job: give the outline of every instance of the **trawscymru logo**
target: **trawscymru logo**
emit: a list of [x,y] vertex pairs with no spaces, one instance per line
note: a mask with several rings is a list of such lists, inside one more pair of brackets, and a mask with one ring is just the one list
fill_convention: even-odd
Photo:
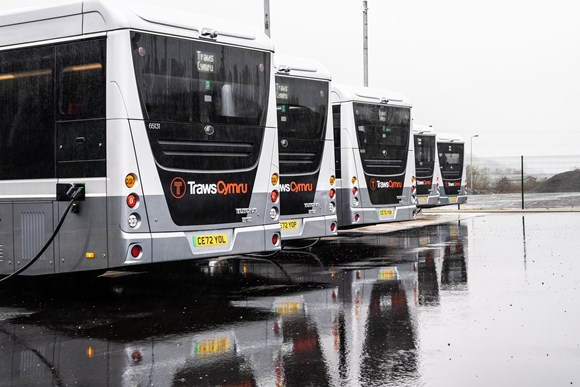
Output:
[[175,177],[171,183],[171,192],[174,197],[178,199],[183,198],[187,192],[190,195],[235,195],[248,193],[248,183],[229,183],[221,180],[216,183],[197,183],[194,181],[186,181],[180,177]]
[[311,192],[313,189],[313,184],[309,183],[298,183],[293,181],[293,182],[285,184],[281,184],[280,188],[281,192]]
[[402,188],[403,186],[402,182],[399,182],[390,180],[385,182],[386,181],[381,181],[374,178],[372,178],[369,183],[371,191],[372,190],[378,189],[376,188],[383,189]]

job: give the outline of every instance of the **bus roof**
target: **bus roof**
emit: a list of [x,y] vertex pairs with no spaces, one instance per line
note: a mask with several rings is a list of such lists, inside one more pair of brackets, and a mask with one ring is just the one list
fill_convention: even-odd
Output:
[[448,133],[437,133],[437,142],[448,143],[448,142],[459,143],[464,143],[464,140],[459,136],[454,134]]
[[387,90],[356,86],[349,86],[332,84],[332,92],[333,102],[341,102],[352,101],[374,103],[385,103],[391,105],[411,107],[412,105],[410,100],[405,96],[403,94]]
[[[223,43],[273,51],[273,43],[262,31],[257,31],[250,26],[236,24],[229,21],[215,19],[204,15],[171,8],[165,8],[135,3],[129,5],[113,0],[71,0],[60,4],[24,8],[0,13],[0,46],[17,45],[55,39],[73,37],[102,32],[125,29],[132,29],[195,38],[200,38]],[[217,33],[215,38],[209,37]]]
[[413,133],[417,135],[431,136],[435,136],[436,134],[435,130],[433,129],[431,125],[419,124],[417,124],[413,123]]
[[331,81],[331,73],[321,64],[313,60],[275,53],[274,58],[274,65],[278,75],[284,75],[309,78],[326,80]]

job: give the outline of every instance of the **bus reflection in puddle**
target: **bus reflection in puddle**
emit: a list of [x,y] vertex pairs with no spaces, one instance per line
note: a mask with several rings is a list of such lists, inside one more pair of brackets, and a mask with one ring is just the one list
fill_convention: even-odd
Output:
[[[15,384],[148,385],[346,385],[366,384],[380,379],[383,383],[402,383],[418,379],[418,315],[423,306],[437,306],[442,303],[446,286],[466,284],[465,228],[445,225],[436,227],[441,239],[407,243],[417,258],[414,262],[393,246],[380,246],[374,241],[340,250],[333,244],[340,263],[330,255],[331,249],[322,244],[303,252],[297,251],[280,255],[278,265],[258,260],[234,260],[220,263],[212,275],[205,273],[209,286],[196,277],[194,286],[205,288],[204,292],[196,293],[182,284],[170,285],[147,301],[138,295],[152,292],[153,282],[143,281],[134,289],[115,294],[112,300],[95,301],[88,310],[85,302],[49,302],[38,312],[25,309],[20,317],[6,318],[0,322],[0,377]],[[217,288],[237,276],[251,285]],[[369,261],[364,258],[369,251],[375,258]],[[392,258],[403,256],[398,262]]]

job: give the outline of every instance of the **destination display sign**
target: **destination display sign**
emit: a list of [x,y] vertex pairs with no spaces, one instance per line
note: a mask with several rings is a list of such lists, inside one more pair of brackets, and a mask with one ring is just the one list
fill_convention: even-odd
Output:
[[387,120],[387,112],[384,110],[379,110],[378,113],[379,117],[379,121],[382,122],[386,122]]
[[287,103],[289,96],[289,86],[288,84],[284,84],[276,83],[276,98],[277,100],[286,101]]
[[197,70],[200,72],[211,73],[215,73],[215,54],[207,52],[201,51],[197,51]]

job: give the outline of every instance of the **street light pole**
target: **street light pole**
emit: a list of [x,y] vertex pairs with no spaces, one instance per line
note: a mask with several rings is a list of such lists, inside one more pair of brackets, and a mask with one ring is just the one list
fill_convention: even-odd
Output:
[[363,0],[363,66],[364,86],[368,88],[368,26],[367,17],[368,13],[367,0]]
[[473,138],[479,137],[479,135],[477,134],[471,136],[470,143],[471,144],[470,147],[471,147],[470,154],[471,161],[470,162],[470,188],[473,193],[473,173],[474,175],[473,168]]
[[270,37],[270,1],[268,0],[264,0],[264,30],[267,36]]

